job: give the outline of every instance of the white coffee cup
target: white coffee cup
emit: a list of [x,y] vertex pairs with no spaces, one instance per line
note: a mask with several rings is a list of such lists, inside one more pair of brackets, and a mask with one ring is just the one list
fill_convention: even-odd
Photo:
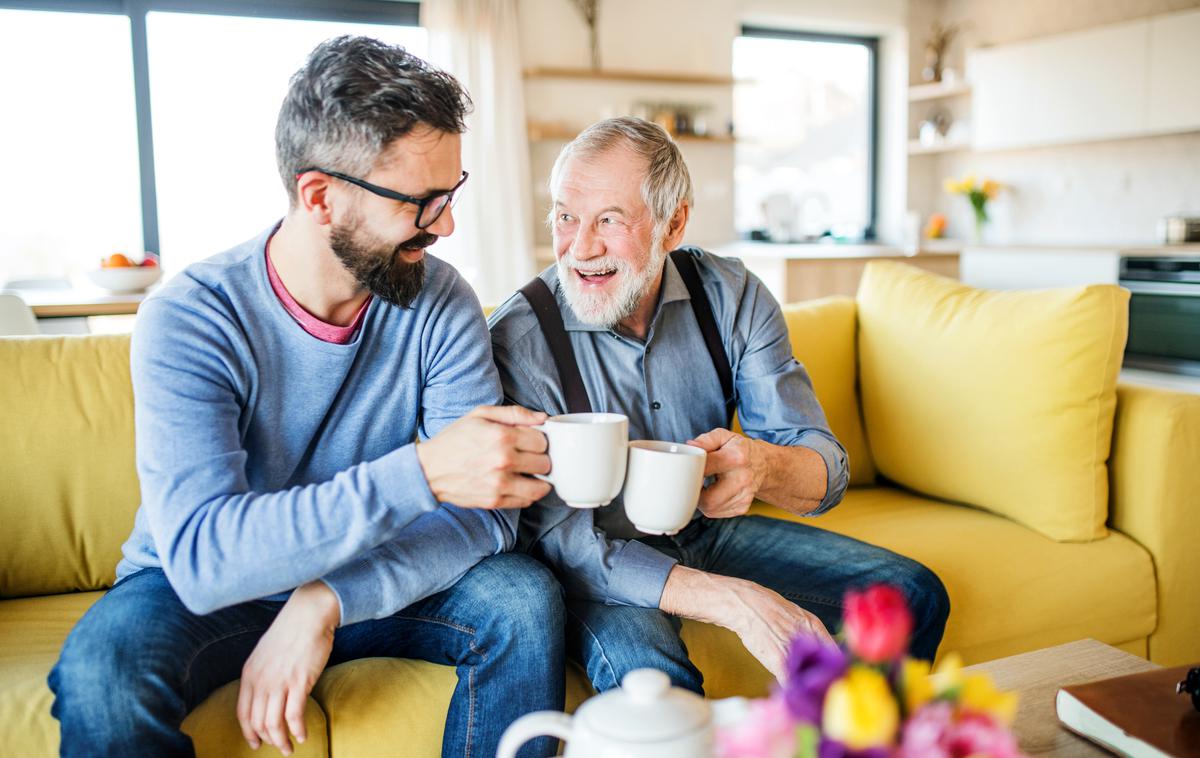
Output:
[[610,503],[621,490],[626,471],[628,436],[628,419],[625,415],[610,413],[580,413],[555,416],[535,428],[546,434],[551,462],[551,470],[548,476],[536,476],[541,480],[551,483],[559,497],[569,506],[579,508],[595,508]]
[[631,523],[642,533],[673,535],[688,524],[694,513],[703,483],[706,453],[702,448],[684,444],[659,441],[642,440],[629,442],[629,460],[623,498],[626,514]]

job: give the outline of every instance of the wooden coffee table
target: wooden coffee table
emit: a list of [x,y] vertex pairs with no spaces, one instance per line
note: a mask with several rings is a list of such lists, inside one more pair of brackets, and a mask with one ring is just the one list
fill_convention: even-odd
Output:
[[1022,750],[1029,755],[1082,756],[1107,756],[1111,754],[1089,741],[1070,732],[1058,722],[1055,707],[1055,697],[1058,689],[1066,685],[1077,684],[1160,668],[1155,664],[1090,638],[1074,642],[966,667],[967,672],[985,672],[992,676],[998,689],[1018,692],[1020,700],[1013,729]]

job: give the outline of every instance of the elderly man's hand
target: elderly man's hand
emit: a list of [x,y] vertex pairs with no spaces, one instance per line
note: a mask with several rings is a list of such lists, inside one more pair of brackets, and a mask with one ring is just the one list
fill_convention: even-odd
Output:
[[705,469],[705,476],[715,475],[715,481],[701,492],[698,509],[708,518],[727,518],[745,514],[765,481],[768,470],[768,452],[763,443],[734,433],[726,429],[718,428],[701,435],[687,443],[704,449],[708,452]]

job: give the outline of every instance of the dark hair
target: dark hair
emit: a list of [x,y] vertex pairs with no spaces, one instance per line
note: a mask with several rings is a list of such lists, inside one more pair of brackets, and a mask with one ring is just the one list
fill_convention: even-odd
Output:
[[297,202],[296,175],[301,169],[316,166],[357,176],[367,176],[389,144],[422,124],[451,134],[465,131],[465,117],[473,107],[469,96],[453,76],[430,66],[401,47],[360,36],[341,36],[323,42],[312,51],[303,67],[293,75],[277,119],[276,150],[279,171],[292,205]]

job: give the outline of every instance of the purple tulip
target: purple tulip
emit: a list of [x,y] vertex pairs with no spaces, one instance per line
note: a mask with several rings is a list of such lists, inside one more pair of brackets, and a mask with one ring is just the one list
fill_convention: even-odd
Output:
[[822,737],[819,744],[818,753],[818,758],[889,758],[890,748],[882,746],[874,747],[862,750],[852,750],[842,743],[837,741]]
[[845,673],[848,663],[846,655],[839,647],[822,642],[812,636],[801,634],[794,638],[790,645],[785,665],[786,673],[782,690],[788,709],[792,716],[799,721],[820,726],[824,699],[831,684]]

